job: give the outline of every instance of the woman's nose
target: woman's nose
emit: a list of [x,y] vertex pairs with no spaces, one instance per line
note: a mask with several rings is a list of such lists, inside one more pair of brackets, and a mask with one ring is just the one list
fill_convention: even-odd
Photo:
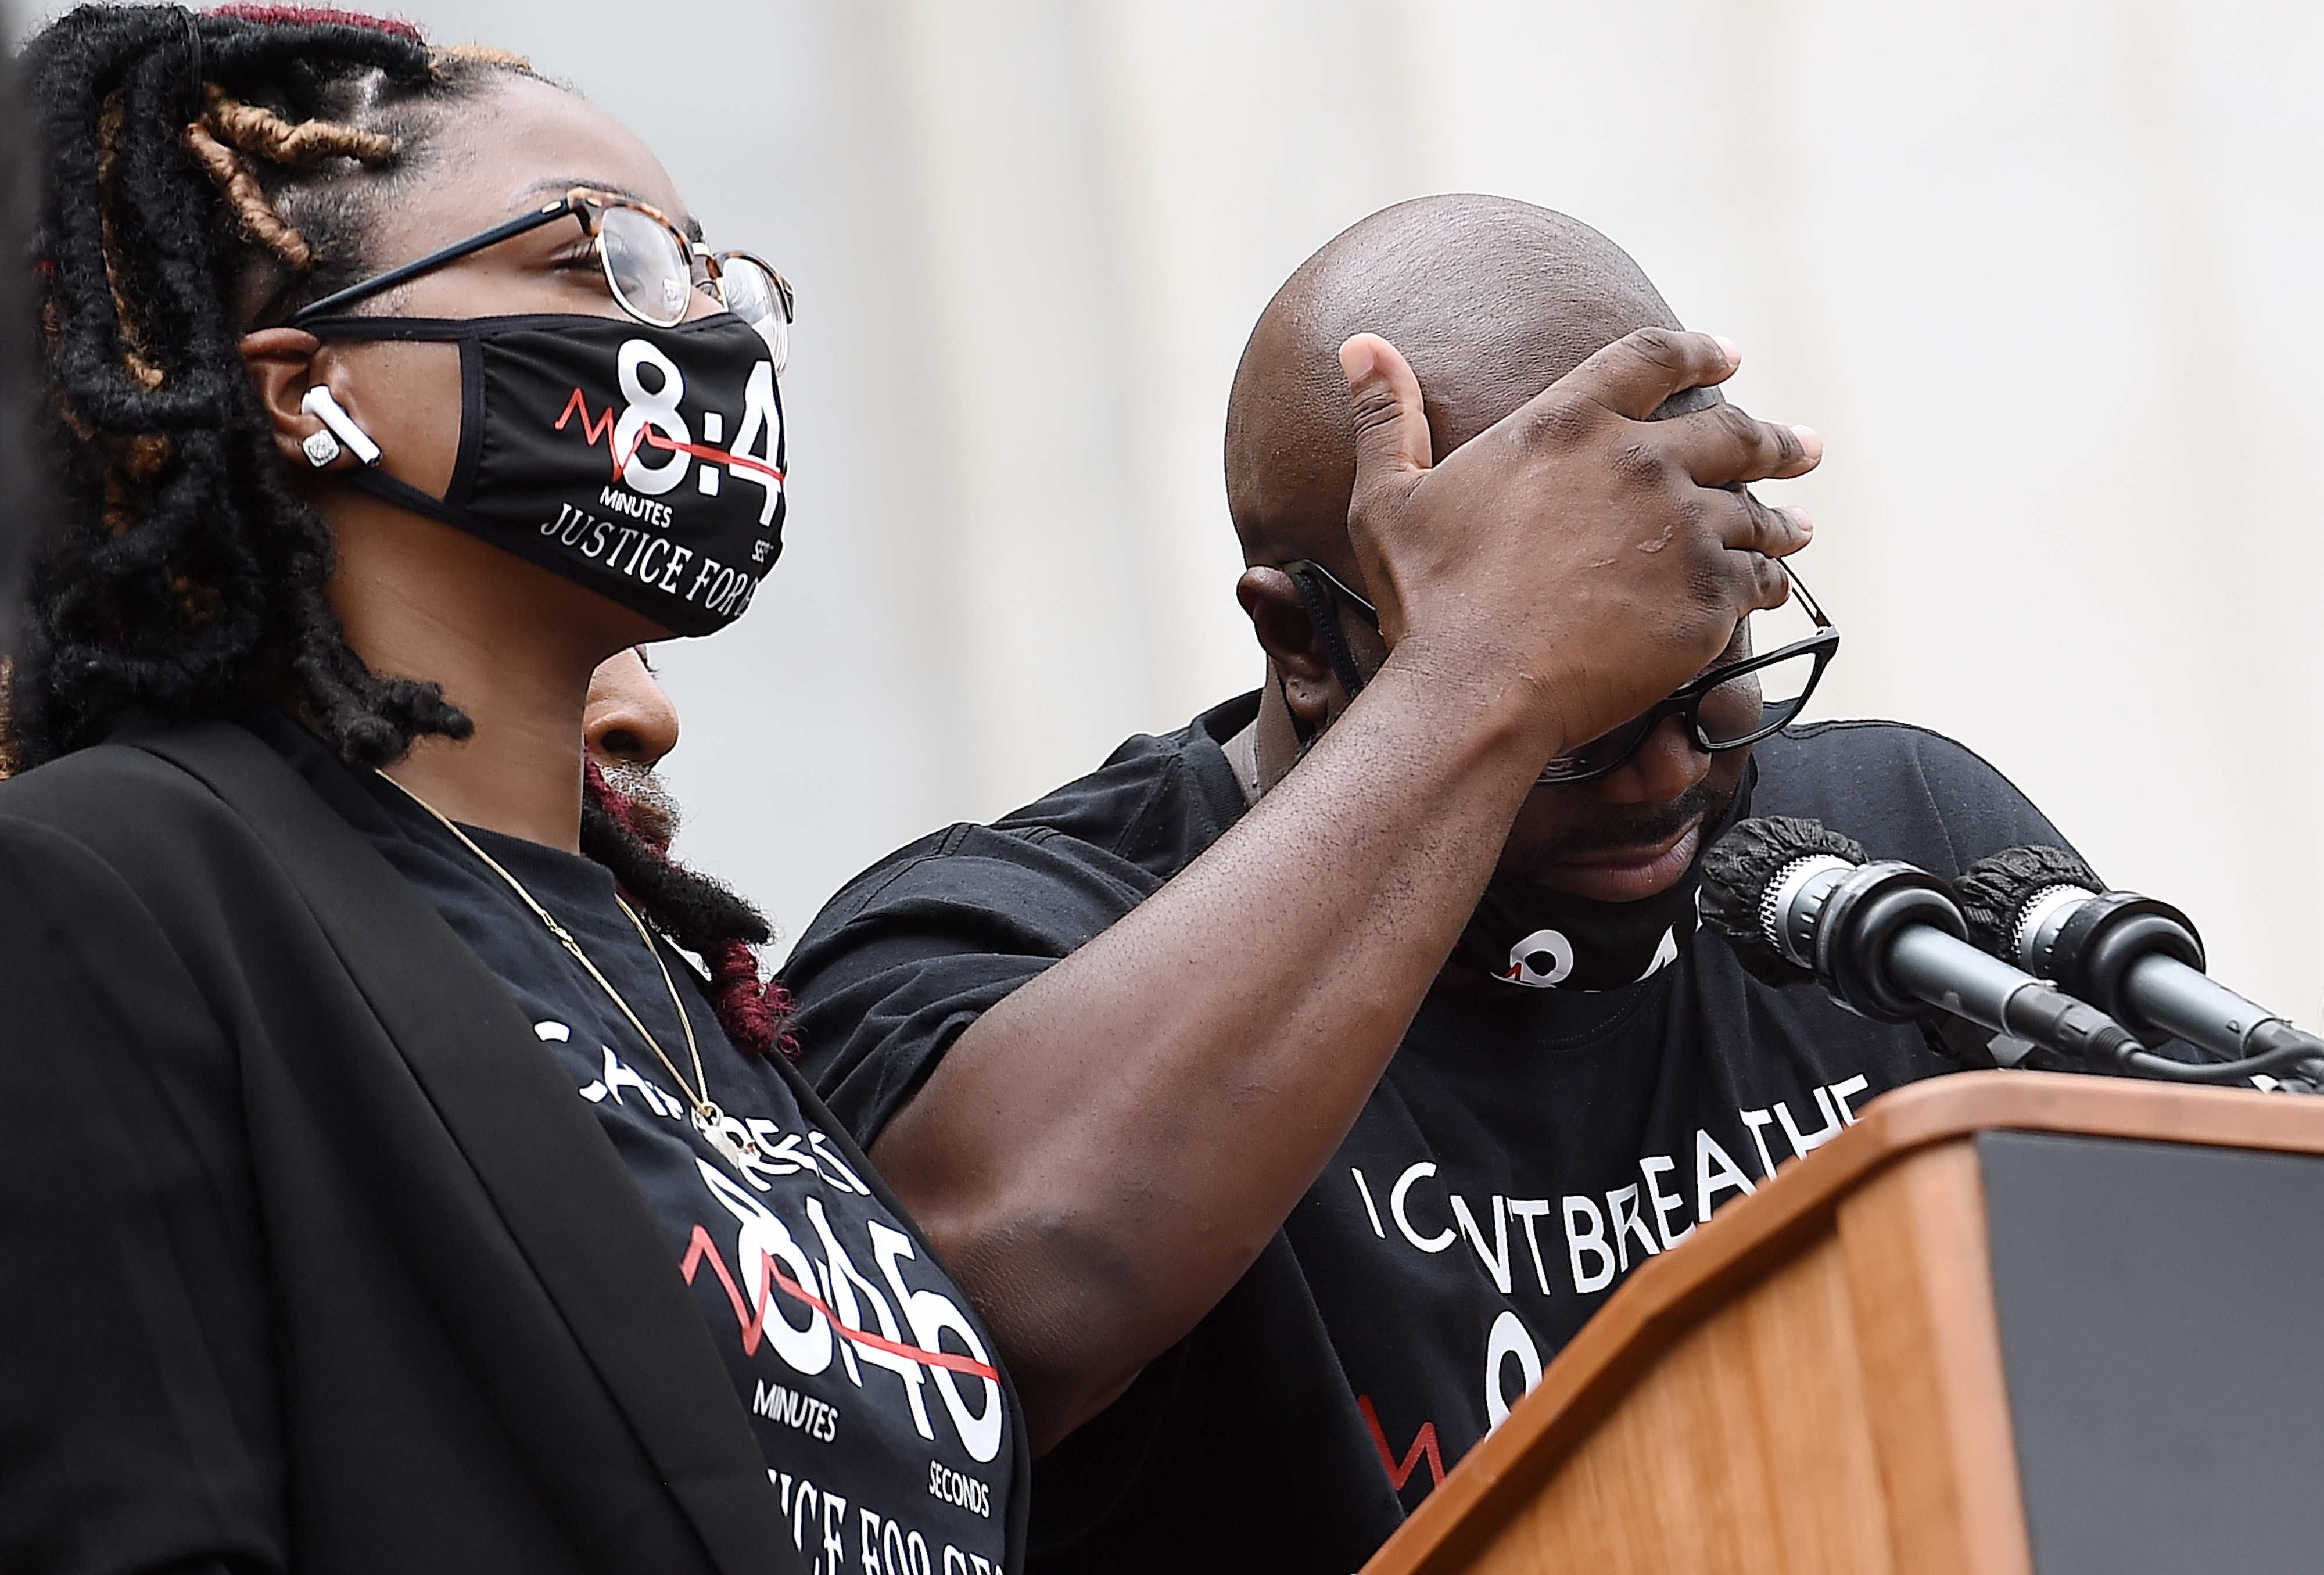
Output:
[[678,712],[634,647],[607,659],[594,672],[584,712],[585,741],[590,755],[603,766],[621,761],[651,769],[678,745],[680,728]]

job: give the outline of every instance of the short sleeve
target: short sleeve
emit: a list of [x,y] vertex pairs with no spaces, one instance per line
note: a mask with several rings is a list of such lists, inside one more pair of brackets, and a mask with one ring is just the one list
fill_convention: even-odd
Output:
[[1752,798],[1752,814],[1811,817],[1858,840],[1873,858],[1903,860],[1950,880],[1976,860],[2016,845],[2070,846],[2052,822],[1997,769],[1959,742],[1925,729],[1889,722],[1845,720],[1789,730],[1755,751],[1760,774]]
[[1043,829],[1007,830],[962,825],[908,846],[856,879],[819,914],[780,971],[796,1000],[801,1069],[857,1142],[866,1149],[962,1033],[991,1006],[1120,919],[1162,883],[1150,870],[1077,839]]

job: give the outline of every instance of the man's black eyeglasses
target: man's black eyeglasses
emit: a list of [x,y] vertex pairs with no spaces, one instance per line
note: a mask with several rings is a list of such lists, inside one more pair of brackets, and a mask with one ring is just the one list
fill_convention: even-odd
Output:
[[613,299],[626,314],[650,326],[670,327],[684,320],[693,291],[700,289],[757,329],[769,343],[778,374],[787,360],[788,326],[794,320],[795,297],[792,288],[771,265],[747,252],[713,252],[687,237],[667,216],[650,205],[618,194],[576,187],[545,206],[317,300],[290,316],[288,326],[300,327],[515,236],[569,216],[578,220],[591,239]]
[[[1696,746],[1711,753],[1747,747],[1775,733],[1800,715],[1840,644],[1840,636],[1791,565],[1779,561],[1814,631],[1772,650],[1712,668],[1630,722],[1549,762],[1537,780],[1539,786],[1569,785],[1607,776],[1628,763],[1667,716],[1682,715]],[[1339,628],[1330,598],[1334,594],[1355,607],[1377,631],[1379,622],[1376,607],[1320,564],[1306,559],[1284,565],[1323,640],[1338,678],[1352,698],[1364,682]]]

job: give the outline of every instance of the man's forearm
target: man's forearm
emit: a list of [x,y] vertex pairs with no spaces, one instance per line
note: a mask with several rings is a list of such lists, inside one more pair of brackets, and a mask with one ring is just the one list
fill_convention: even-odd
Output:
[[1489,875],[1510,822],[1550,744],[1526,726],[1521,698],[1484,679],[1455,693],[1393,659],[1304,763],[1186,870],[1126,918],[983,1015],[881,1136],[872,1156],[981,1307],[1024,1392],[1037,1448],[1045,1447],[1110,1401],[1146,1362],[1184,1336],[1246,1269],[1338,1146],[1378,1080]]
[[1135,912],[983,1015],[881,1134],[872,1155],[984,1313],[1019,1380],[1038,1450],[1106,1405],[1148,1361],[1184,1336],[1249,1266],[1347,1133],[1474,906],[1543,761],[1637,714],[1718,654],[1748,610],[1781,602],[1784,581],[1768,557],[1797,550],[1808,535],[1802,520],[1759,505],[1738,484],[1810,469],[1818,451],[1812,432],[1762,424],[1725,408],[1650,422],[1672,392],[1722,381],[1738,364],[1732,349],[1705,336],[1642,328],[1608,347],[1437,465],[1423,398],[1408,364],[1387,342],[1359,334],[1340,347],[1355,424],[1356,473],[1347,520],[1393,654],[1305,760],[1232,829]]

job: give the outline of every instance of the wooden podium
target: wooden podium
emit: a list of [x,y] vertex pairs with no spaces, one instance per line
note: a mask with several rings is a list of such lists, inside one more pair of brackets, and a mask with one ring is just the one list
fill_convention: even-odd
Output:
[[2071,1575],[2152,1570],[2324,1570],[2324,1100],[2034,1073],[1944,1076],[1890,1093],[1867,1107],[1858,1123],[1637,1271],[1545,1370],[1541,1384],[1455,1469],[1365,1568],[1365,1575],[1761,1571],[1804,1575]]

